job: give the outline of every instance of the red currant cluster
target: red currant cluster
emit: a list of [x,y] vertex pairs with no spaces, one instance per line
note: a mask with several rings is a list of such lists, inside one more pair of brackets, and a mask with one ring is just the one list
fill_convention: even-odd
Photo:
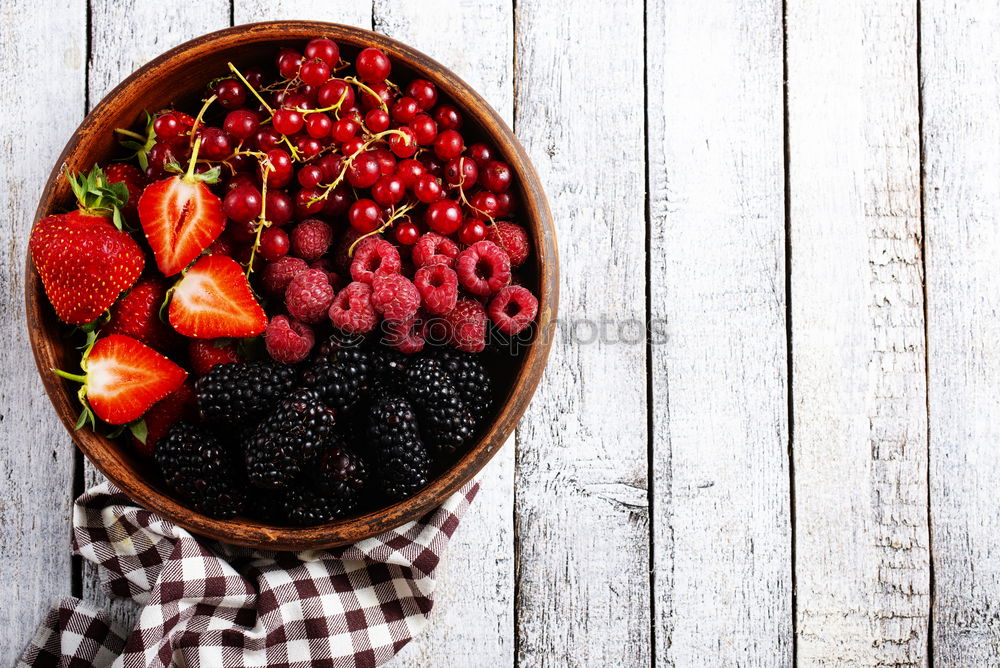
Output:
[[466,140],[477,136],[477,128],[463,128],[463,114],[426,79],[414,78],[405,83],[391,81],[392,62],[382,50],[366,47],[349,63],[333,40],[317,37],[301,51],[282,47],[275,57],[274,68],[230,66],[230,74],[211,83],[201,109],[193,116],[173,109],[156,114],[147,137],[138,136],[140,161],[150,180],[160,179],[193,160],[195,174],[219,168],[223,178],[216,187],[227,221],[225,231],[207,252],[232,256],[261,277],[263,290],[282,300],[286,313],[274,313],[265,336],[273,357],[291,363],[306,357],[316,337],[312,329],[325,322],[352,333],[368,333],[383,319],[398,336],[391,344],[408,353],[422,348],[430,315],[446,323],[445,339],[460,350],[482,351],[490,319],[499,331],[514,335],[526,329],[537,315],[537,298],[517,283],[516,270],[530,254],[525,228],[507,220],[517,210],[513,171],[487,142]]

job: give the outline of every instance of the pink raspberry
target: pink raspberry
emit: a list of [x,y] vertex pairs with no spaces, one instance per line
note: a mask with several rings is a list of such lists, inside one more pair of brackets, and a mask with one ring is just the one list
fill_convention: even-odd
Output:
[[448,340],[451,345],[461,351],[475,353],[481,352],[485,347],[488,322],[487,316],[482,304],[472,299],[466,298],[459,299],[455,308],[443,317],[448,330]]
[[[334,246],[332,253],[333,262],[336,269],[345,274],[349,273],[352,262],[352,255],[347,254],[353,244],[365,234],[352,227],[348,226],[346,230]],[[378,240],[385,240],[379,233],[365,238],[356,244],[353,254],[355,256],[363,246]]]
[[420,292],[410,280],[398,274],[392,274],[385,276],[376,276],[373,285],[373,291],[372,302],[376,310],[381,313],[388,320],[404,321],[415,315],[421,304]]
[[307,325],[294,320],[290,320],[287,316],[281,315],[274,317],[268,325],[263,335],[267,351],[274,360],[286,364],[295,364],[306,358],[311,351],[315,342],[315,337],[312,329]]
[[512,285],[501,289],[491,301],[488,308],[489,315],[500,331],[510,335],[518,334],[528,327],[536,317],[538,309],[538,299],[529,291],[520,285]]
[[401,268],[401,260],[397,249],[391,244],[384,240],[379,240],[359,246],[355,251],[353,260],[350,267],[352,280],[371,284],[377,276],[385,276],[393,274],[398,274]]
[[419,312],[405,320],[385,320],[385,333],[382,341],[386,344],[405,354],[413,354],[421,351],[424,347],[426,341],[423,330],[424,322]]
[[327,258],[322,258],[311,263],[309,267],[313,269],[318,269],[324,271],[331,286],[336,290],[342,289],[346,284],[343,278],[334,270],[332,261]]
[[435,264],[422,267],[415,272],[414,283],[420,293],[425,308],[430,314],[442,315],[452,310],[456,305],[458,293],[458,279],[455,271],[442,264]]
[[505,221],[499,221],[494,224],[487,226],[487,239],[495,243],[508,254],[512,266],[517,267],[524,263],[530,253],[530,248],[526,230],[521,226]]
[[290,315],[302,322],[309,323],[317,323],[323,320],[335,296],[335,291],[329,283],[325,272],[318,269],[310,269],[297,275],[288,286],[285,292],[285,299],[286,307]]
[[458,246],[450,239],[434,232],[427,232],[417,241],[412,250],[412,258],[416,268],[433,264],[444,264],[449,267],[454,266],[455,259],[458,254]]
[[325,254],[332,242],[333,235],[332,228],[326,223],[317,219],[308,219],[299,223],[292,231],[290,237],[290,245],[292,254],[305,260],[310,261],[316,260]]
[[334,325],[345,332],[352,334],[364,334],[373,330],[378,322],[378,315],[372,303],[373,289],[368,283],[352,282],[345,287],[335,298],[328,311],[328,317]]
[[487,296],[494,294],[511,282],[511,264],[508,255],[494,243],[489,241],[480,241],[467,248],[459,254],[456,260],[456,270],[459,282],[463,288],[474,295]]
[[265,266],[262,276],[262,284],[266,293],[275,296],[282,296],[289,283],[299,274],[309,269],[309,265],[303,259],[286,255],[279,259],[269,263]]

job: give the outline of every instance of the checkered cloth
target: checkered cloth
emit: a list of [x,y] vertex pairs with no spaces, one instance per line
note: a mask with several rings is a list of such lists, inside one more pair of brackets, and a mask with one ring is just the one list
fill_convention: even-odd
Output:
[[106,614],[77,599],[65,598],[52,610],[22,656],[20,666],[69,666],[310,667],[375,667],[388,661],[424,627],[433,603],[435,569],[461,517],[478,491],[478,483],[469,483],[441,507],[417,521],[343,548],[295,553],[253,550],[200,539],[150,512],[136,506],[116,488],[105,482],[79,497],[74,508],[73,552],[101,566],[104,590],[110,595],[130,598],[144,607],[132,634],[123,634]]

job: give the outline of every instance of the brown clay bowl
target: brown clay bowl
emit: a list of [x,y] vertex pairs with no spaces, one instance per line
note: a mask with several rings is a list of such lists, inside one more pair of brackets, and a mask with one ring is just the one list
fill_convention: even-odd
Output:
[[51,373],[51,368],[76,369],[79,358],[66,334],[67,328],[57,321],[29,256],[26,262],[25,298],[28,331],[39,373],[55,410],[81,450],[106,477],[139,504],[198,534],[231,543],[267,549],[316,549],[350,543],[420,518],[471,479],[503,445],[523,414],[540,379],[548,355],[558,299],[557,251],[551,215],[537,174],[513,132],[487,102],[451,71],[415,49],[379,34],[347,26],[318,22],[295,21],[239,26],[202,36],[171,50],[131,74],[84,119],[54,167],[39,203],[34,222],[52,213],[70,208],[72,194],[61,173],[64,167],[80,172],[117,154],[113,129],[136,126],[146,109],[156,110],[174,103],[199,99],[206,81],[227,72],[227,60],[243,67],[271,58],[281,44],[302,45],[315,35],[334,39],[349,58],[368,45],[382,48],[393,60],[394,74],[428,78],[465,113],[466,127],[479,126],[481,137],[495,145],[516,174],[521,205],[516,219],[529,229],[535,248],[522,279],[541,299],[536,331],[527,349],[505,366],[495,419],[483,429],[479,440],[418,494],[407,500],[355,518],[310,528],[278,527],[243,518],[221,521],[192,511],[164,491],[150,465],[135,455],[131,448],[88,430],[73,431],[80,407],[75,395],[76,387]]

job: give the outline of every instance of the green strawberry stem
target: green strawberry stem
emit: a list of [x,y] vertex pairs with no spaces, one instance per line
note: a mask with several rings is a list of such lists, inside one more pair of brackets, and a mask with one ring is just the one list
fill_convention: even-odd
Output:
[[87,364],[90,353],[97,339],[96,332],[88,332],[88,343],[82,354],[80,365],[83,374],[74,374],[55,368],[49,369],[56,375],[68,380],[81,383],[77,393],[78,398],[83,408],[74,429],[78,430],[89,422],[92,429],[96,429],[96,417],[89,405],[87,398]]
[[121,229],[121,209],[128,202],[128,193],[127,186],[123,183],[110,183],[99,166],[95,164],[88,173],[74,173],[66,169],[65,176],[77,200],[79,209],[87,215],[102,216],[112,216],[117,228]]
[[86,383],[86,375],[73,374],[54,368],[50,370],[58,376],[73,381],[81,383]]

